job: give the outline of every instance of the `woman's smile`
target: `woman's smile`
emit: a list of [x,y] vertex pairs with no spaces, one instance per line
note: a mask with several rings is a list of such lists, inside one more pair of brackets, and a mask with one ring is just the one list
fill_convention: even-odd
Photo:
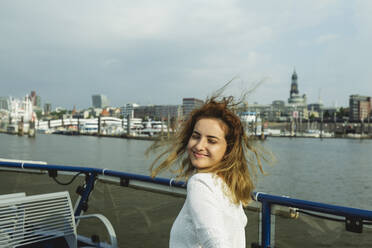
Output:
[[203,158],[209,156],[207,154],[203,154],[195,151],[193,151],[193,155],[197,158]]

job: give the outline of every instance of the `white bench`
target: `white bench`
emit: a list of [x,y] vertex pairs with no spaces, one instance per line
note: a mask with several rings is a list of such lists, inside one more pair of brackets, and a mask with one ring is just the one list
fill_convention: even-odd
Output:
[[[62,237],[67,247],[73,248],[77,248],[77,236],[75,220],[70,198],[69,194],[66,190],[65,192],[52,193],[39,195],[27,196],[23,193],[19,193],[0,196],[0,247],[15,247],[44,242],[47,240],[54,240]],[[103,222],[111,238],[111,247],[117,247],[117,242],[115,233],[113,228],[109,221],[104,216],[97,214],[92,215],[78,216],[76,219],[90,218],[92,217],[97,218]]]

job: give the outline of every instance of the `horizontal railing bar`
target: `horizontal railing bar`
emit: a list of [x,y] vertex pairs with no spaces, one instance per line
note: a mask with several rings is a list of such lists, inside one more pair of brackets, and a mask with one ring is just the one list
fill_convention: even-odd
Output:
[[60,165],[45,164],[27,163],[14,162],[0,161],[0,166],[4,167],[15,168],[29,169],[46,170],[44,171],[53,170],[72,172],[93,173],[98,175],[102,175],[115,177],[124,178],[141,181],[148,182],[182,188],[186,188],[185,182],[181,181],[175,181],[174,179],[160,178],[153,178],[149,176],[142,175],[130,173],[116,171],[107,169],[102,169],[87,167],[68,166]]
[[[52,170],[71,172],[75,172],[90,173],[94,174],[140,181],[176,187],[182,188],[186,188],[186,183],[182,181],[175,181],[174,179],[160,178],[152,178],[148,176],[122,172],[106,169],[93,168],[89,167],[84,167],[44,164],[33,163],[0,161],[0,167],[45,170],[45,171]],[[362,218],[366,220],[372,220],[372,211],[334,205],[316,202],[308,201],[285,197],[271,195],[260,193],[255,193],[255,197],[257,201],[262,202],[266,201],[271,204],[275,204],[285,206],[292,207],[314,211],[339,216],[354,216]]]
[[303,200],[281,196],[278,196],[261,193],[254,193],[254,200],[261,202],[266,202],[270,204],[280,205],[290,207],[308,210],[337,216],[341,216],[345,217],[352,216],[361,218],[365,220],[372,220],[372,211],[354,208],[335,205],[329,204],[310,201]]

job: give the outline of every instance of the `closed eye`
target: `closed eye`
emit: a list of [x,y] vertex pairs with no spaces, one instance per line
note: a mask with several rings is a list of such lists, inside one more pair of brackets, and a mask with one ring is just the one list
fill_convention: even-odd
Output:
[[195,139],[199,139],[200,137],[200,135],[196,133],[193,133],[191,137],[191,138]]

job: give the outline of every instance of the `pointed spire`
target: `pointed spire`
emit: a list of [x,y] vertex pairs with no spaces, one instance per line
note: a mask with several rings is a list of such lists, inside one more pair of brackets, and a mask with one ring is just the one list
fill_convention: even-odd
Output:
[[290,92],[290,96],[291,98],[293,94],[299,94],[298,86],[297,81],[298,78],[297,75],[295,68],[294,67],[294,71],[291,78],[292,80]]
[[292,76],[292,80],[297,80],[298,76],[297,78],[296,68],[294,66],[294,70]]

